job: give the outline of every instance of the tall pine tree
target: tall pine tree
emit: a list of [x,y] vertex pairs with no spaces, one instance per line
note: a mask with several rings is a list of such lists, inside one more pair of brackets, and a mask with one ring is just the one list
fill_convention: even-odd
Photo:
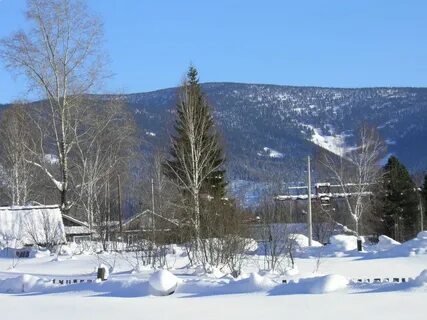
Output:
[[400,241],[409,239],[415,236],[417,232],[418,210],[418,204],[416,187],[404,165],[400,163],[396,157],[391,156],[384,168],[384,206],[383,211],[387,234],[392,237]]
[[170,155],[164,166],[166,174],[179,186],[184,198],[188,201],[192,210],[192,221],[195,229],[196,237],[200,237],[200,223],[202,214],[201,209],[201,199],[212,198],[216,199],[224,197],[226,190],[226,185],[224,165],[224,156],[209,105],[201,89],[197,71],[194,67],[190,67],[187,74],[187,78],[181,88],[180,97],[177,106],[177,117],[175,125],[175,133],[172,137]]

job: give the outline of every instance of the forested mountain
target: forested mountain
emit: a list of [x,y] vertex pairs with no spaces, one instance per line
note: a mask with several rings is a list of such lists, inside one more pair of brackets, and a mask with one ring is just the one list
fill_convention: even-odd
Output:
[[[227,156],[228,176],[231,181],[242,181],[263,182],[282,177],[289,181],[302,180],[301,174],[304,169],[306,155],[315,153],[319,146],[338,154],[355,144],[355,134],[362,123],[366,122],[378,128],[388,147],[388,154],[394,154],[413,172],[427,169],[427,88],[368,88],[350,89],[282,86],[274,85],[227,83],[204,83],[202,87],[212,105],[225,147]],[[144,146],[146,153],[156,149],[165,150],[169,144],[169,134],[173,132],[173,122],[176,102],[178,98],[178,88],[171,88],[150,92],[112,96],[126,103],[134,115],[144,137]],[[103,99],[112,97],[103,95]]]
[[[412,171],[427,169],[427,88],[372,88],[350,89],[282,86],[270,85],[227,83],[206,83],[202,86],[212,106],[226,146],[230,179],[263,180],[267,172],[276,175],[281,172],[288,175],[300,171],[303,157],[313,152],[317,145],[338,154],[355,143],[355,132],[364,121],[377,127],[388,146],[388,152],[396,155]],[[147,140],[147,148],[161,148],[167,145],[168,132],[172,131],[172,120],[178,93],[177,87],[145,93],[129,94],[117,98],[124,100],[130,107]]]

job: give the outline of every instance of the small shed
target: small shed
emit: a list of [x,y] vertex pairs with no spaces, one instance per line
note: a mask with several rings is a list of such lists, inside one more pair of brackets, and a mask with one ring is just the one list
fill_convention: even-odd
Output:
[[94,235],[94,231],[91,231],[88,224],[75,218],[65,214],[62,214],[62,216],[64,227],[66,237],[66,241],[79,243],[83,241],[87,241],[91,240]]
[[17,248],[30,245],[49,245],[63,243],[66,241],[64,226],[59,206],[55,205],[38,205],[36,206],[20,206],[0,207],[0,241],[3,246]]

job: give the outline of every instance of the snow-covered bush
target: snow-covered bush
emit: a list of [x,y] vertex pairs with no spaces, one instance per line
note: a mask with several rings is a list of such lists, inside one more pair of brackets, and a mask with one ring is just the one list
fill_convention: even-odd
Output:
[[165,296],[174,293],[179,283],[179,279],[174,275],[170,272],[166,270],[158,270],[151,275],[149,279],[149,283],[152,289],[152,293],[156,295]]

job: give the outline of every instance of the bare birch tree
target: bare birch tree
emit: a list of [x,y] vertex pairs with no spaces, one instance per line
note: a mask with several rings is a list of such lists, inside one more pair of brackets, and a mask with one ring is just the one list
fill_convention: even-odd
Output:
[[110,180],[115,179],[120,172],[127,169],[127,163],[132,156],[133,146],[135,142],[135,125],[129,113],[125,111],[125,106],[115,101],[103,101],[101,102],[91,101],[92,107],[86,109],[86,111],[82,116],[83,120],[81,125],[75,133],[75,147],[72,153],[71,153],[76,170],[75,174],[79,201],[78,204],[84,209],[89,226],[92,228],[94,223],[94,218],[106,223],[106,217],[101,217],[101,208],[105,202],[105,197],[110,198],[109,187]]
[[3,181],[8,200],[13,205],[25,205],[30,198],[31,190],[34,183],[34,168],[26,161],[31,155],[25,146],[31,139],[31,132],[28,126],[29,118],[22,105],[15,105],[4,111],[2,115],[0,126],[0,176]]
[[52,135],[60,169],[57,174],[51,172],[44,162],[39,159],[30,161],[33,165],[41,169],[50,179],[60,193],[61,211],[66,212],[70,209],[69,190],[70,186],[69,177],[69,155],[75,143],[75,133],[81,119],[79,110],[82,96],[92,90],[102,74],[103,62],[100,46],[102,31],[101,24],[98,19],[89,13],[85,4],[78,0],[28,0],[26,16],[33,27],[28,31],[20,31],[7,38],[0,40],[0,56],[8,68],[22,75],[26,78],[31,89],[37,90],[41,97],[46,99]]
[[375,184],[377,184],[381,174],[381,168],[379,162],[385,152],[385,146],[376,129],[365,124],[359,129],[357,146],[352,150],[348,152],[341,157],[327,153],[320,154],[320,164],[325,167],[339,187],[344,199],[347,208],[354,223],[356,233],[359,234],[360,230],[360,225],[362,216],[366,211],[370,202],[370,195]]

